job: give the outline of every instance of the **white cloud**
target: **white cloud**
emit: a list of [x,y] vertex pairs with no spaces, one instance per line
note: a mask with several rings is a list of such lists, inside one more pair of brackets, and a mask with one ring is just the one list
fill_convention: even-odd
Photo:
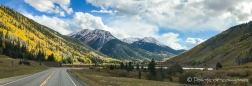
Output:
[[[61,16],[65,16],[64,13],[67,12],[67,14],[71,14],[73,12],[72,8],[69,8],[70,2],[70,0],[24,0],[25,2],[37,10],[41,12],[52,13],[59,14]],[[57,3],[59,6],[56,6]]]
[[156,35],[156,37],[160,42],[165,44],[166,45],[167,45],[176,50],[182,49],[186,49],[186,46],[183,46],[178,43],[179,42],[183,40],[178,37],[180,35],[176,33],[168,32],[170,33],[165,33],[160,36],[158,35]]
[[137,15],[141,17],[141,21],[149,22],[154,24],[159,27],[164,27],[174,29],[181,31],[186,31],[191,30],[196,31],[204,29],[211,30],[222,31],[228,28],[234,24],[236,23],[247,22],[252,19],[251,15],[252,3],[250,0],[223,0],[219,1],[211,0],[86,0],[86,2],[90,3],[95,6],[106,10],[111,8],[116,11],[117,16],[127,16],[124,18],[128,18],[133,15]]
[[186,39],[186,43],[190,44],[194,44],[195,45],[199,44],[205,41],[206,40],[204,40],[200,38],[193,38],[189,37]]
[[[133,37],[143,38],[144,37],[153,37],[157,39],[162,43],[169,46],[174,49],[184,49],[186,48],[178,43],[182,40],[178,38],[179,34],[170,32],[169,33],[165,33],[161,35],[158,35],[158,27],[143,21],[140,21],[140,18],[137,16],[126,19],[119,18],[110,22],[108,25],[105,25],[102,20],[101,17],[91,15],[90,13],[75,12],[73,19],[69,20],[65,20],[55,17],[49,17],[44,15],[40,16],[34,16],[30,14],[26,13],[24,13],[24,15],[36,21],[37,22],[57,31],[64,35],[68,34],[72,32],[79,31],[83,29],[100,29],[104,30],[109,31],[116,37],[120,39],[124,38]],[[132,22],[127,22],[129,21],[134,21]]]
[[[181,46],[178,42],[182,40],[178,38],[179,34],[171,33],[166,33],[162,35],[159,35],[157,34],[159,29],[158,27],[143,21],[140,21],[141,18],[138,16],[131,17],[126,19],[124,18],[119,18],[112,20],[106,25],[105,25],[100,17],[96,16],[94,16],[88,13],[76,12],[75,13],[72,21],[74,25],[75,26],[81,29],[102,29],[108,31],[109,31],[116,37],[120,39],[131,37],[136,37],[140,38],[147,37],[151,36],[156,38],[166,45],[167,45],[175,49],[183,49],[186,47]],[[132,22],[127,22],[130,21]]]
[[98,10],[92,10],[91,12],[99,13],[103,13],[114,14],[115,12],[116,11],[108,10],[102,10],[96,11]]
[[27,14],[22,14],[31,19],[32,19],[37,22],[50,28],[60,33],[65,35],[71,33],[71,31],[67,30],[69,29],[66,29],[70,27],[69,23],[66,22],[56,17],[49,17],[44,15],[40,16],[34,16],[30,14],[26,13]]
[[185,40],[186,42],[184,47],[178,43],[183,40],[179,38],[177,33],[173,33],[157,34],[161,26],[164,29],[174,29],[178,31],[186,33],[188,31],[196,32],[199,31],[207,31],[209,30],[221,32],[238,23],[248,22],[248,21],[252,20],[252,4],[251,0],[223,0],[219,1],[211,0],[86,0],[86,2],[91,4],[102,9],[99,11],[94,11],[92,12],[105,13],[111,13],[107,10],[113,11],[115,15],[108,19],[106,23],[110,28],[113,28],[114,34],[115,36],[120,38],[129,37],[140,37],[151,36],[156,38],[165,44],[173,48],[178,49],[186,48],[187,49],[192,47],[204,41],[206,41],[202,39],[198,38],[190,38],[190,37]]
[[77,26],[78,26],[83,29],[104,29],[105,25],[103,23],[101,18],[100,17],[96,17],[88,13],[76,12],[74,15],[73,19],[73,23]]

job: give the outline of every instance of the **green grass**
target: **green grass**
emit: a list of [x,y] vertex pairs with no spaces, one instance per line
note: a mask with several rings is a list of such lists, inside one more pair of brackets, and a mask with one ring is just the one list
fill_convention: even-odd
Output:
[[[48,68],[44,65],[39,65],[39,63],[37,62],[31,61],[30,60],[31,64],[30,66],[24,65],[19,65],[19,63],[20,59],[15,59],[2,55],[0,55],[0,79],[5,78],[17,76],[21,75],[30,74],[42,71],[47,69]],[[11,63],[9,62],[13,61],[13,66],[11,66]]]
[[99,71],[101,72],[95,70],[85,69],[77,70],[73,69],[69,71],[72,73],[78,78],[85,82],[91,86],[185,86],[180,84],[175,83],[167,82],[156,81],[140,79],[132,78],[118,77],[114,77],[109,74],[109,73],[103,71]]

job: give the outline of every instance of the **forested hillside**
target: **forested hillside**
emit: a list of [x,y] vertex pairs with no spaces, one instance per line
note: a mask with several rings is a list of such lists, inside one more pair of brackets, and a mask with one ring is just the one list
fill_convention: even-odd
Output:
[[206,41],[187,51],[167,61],[168,63],[171,62],[181,63],[189,65],[201,65],[210,66],[214,67],[217,62],[219,62],[226,66],[235,66],[250,63],[252,62],[252,23],[251,21],[249,22],[234,26],[211,38]]
[[86,63],[99,62],[103,62],[118,61],[115,59],[109,58],[109,57],[100,53],[95,51],[78,40],[67,36],[62,35],[59,33],[45,26],[41,25],[34,21],[28,18],[9,8],[0,5],[0,33],[1,37],[0,42],[0,53],[3,54],[7,55],[14,58],[22,58],[32,60],[42,60],[63,61],[71,57],[72,59],[73,57],[75,62],[82,62]]

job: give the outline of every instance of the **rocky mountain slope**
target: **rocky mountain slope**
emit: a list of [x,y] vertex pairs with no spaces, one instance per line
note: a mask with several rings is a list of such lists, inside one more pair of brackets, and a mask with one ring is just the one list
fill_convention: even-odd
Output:
[[[95,49],[101,52],[102,53],[115,58],[124,60],[143,61],[147,61],[153,58],[157,60],[162,60],[163,58],[167,58],[173,56],[172,54],[170,55],[164,55],[159,53],[155,53],[142,49],[138,47],[124,42],[116,38],[108,32],[100,29],[92,30],[85,29],[81,31],[74,34],[71,34],[70,37],[76,38],[87,44],[94,49]],[[136,39],[132,38],[131,40],[126,40],[124,41],[133,42],[139,39]],[[153,39],[149,40],[148,39],[143,39],[145,40],[143,41],[154,42]],[[156,40],[155,44],[157,42]]]

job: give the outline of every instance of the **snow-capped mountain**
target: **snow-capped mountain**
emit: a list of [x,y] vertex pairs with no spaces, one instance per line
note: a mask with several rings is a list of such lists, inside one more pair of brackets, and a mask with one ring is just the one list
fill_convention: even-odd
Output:
[[70,35],[70,37],[76,38],[80,40],[85,43],[91,43],[91,44],[95,43],[96,47],[96,48],[100,48],[107,42],[113,39],[116,39],[110,32],[99,29],[92,30],[86,29],[85,29],[81,31]]
[[167,46],[163,44],[154,38],[152,37],[146,37],[141,40],[139,41],[143,42],[152,43],[163,47]]
[[125,38],[120,41],[122,41],[126,43],[130,44],[137,41],[142,40],[139,38],[129,37],[131,38]]
[[122,41],[126,43],[131,44],[135,42],[139,42],[152,43],[163,47],[167,46],[163,44],[154,38],[152,37],[145,37],[141,39],[142,38],[129,37],[131,38],[125,38],[120,41]]
[[102,30],[97,29],[95,30],[84,29],[82,31],[71,34],[70,37],[76,38],[83,42],[94,49],[97,50],[102,53],[111,57],[117,58],[120,59],[127,59],[134,60],[149,59],[154,58],[157,60],[161,60],[164,58],[171,57],[175,55],[177,55],[176,51],[167,46],[166,46],[155,39],[156,38],[150,37],[146,37],[142,39],[138,38],[128,38],[121,40],[120,40],[113,36],[110,32]]
[[185,51],[186,50],[180,50],[178,51],[171,48],[170,47],[163,44],[154,38],[152,37],[146,37],[138,41],[136,41],[132,43],[131,44],[131,45],[136,46],[142,49],[155,53],[163,54],[166,55],[164,54],[168,55],[172,55],[170,54],[176,55]]
[[124,59],[135,61],[146,60],[150,59],[149,60],[153,58],[157,60],[161,60],[166,57],[164,57],[164,56],[147,51],[142,49],[138,47],[133,46],[130,44],[123,42],[120,40],[114,37],[110,32],[102,30],[91,30],[85,29],[81,31],[70,35],[70,37],[76,38],[80,40],[92,48],[99,51],[100,52],[111,57],[126,60]]

